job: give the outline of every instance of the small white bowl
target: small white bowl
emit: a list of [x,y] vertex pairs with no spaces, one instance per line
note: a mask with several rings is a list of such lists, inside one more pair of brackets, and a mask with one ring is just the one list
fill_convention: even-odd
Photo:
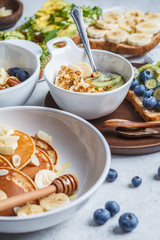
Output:
[[23,69],[27,71],[30,75],[28,79],[21,83],[13,87],[4,90],[0,90],[0,107],[13,106],[20,105],[24,105],[27,101],[31,95],[34,89],[39,78],[40,68],[40,61],[39,57],[40,57],[42,53],[42,49],[36,44],[32,42],[25,40],[8,40],[4,41],[0,41],[0,67],[4,67],[6,69],[13,67],[18,67]]
[[71,166],[67,171],[72,173],[78,178],[79,184],[79,188],[76,194],[76,198],[67,205],[63,207],[50,211],[25,217],[0,217],[0,232],[11,233],[18,233],[34,231],[46,228],[57,224],[64,221],[69,218],[79,210],[87,201],[91,196],[100,186],[104,181],[107,175],[110,166],[111,156],[109,147],[106,141],[100,132],[91,124],[78,116],[59,110],[49,108],[37,107],[30,107],[26,106],[24,107],[9,107],[0,109],[0,124],[12,126],[16,129],[23,131],[33,136],[37,133],[38,130],[42,130],[52,136],[53,140],[53,145],[58,154],[59,164],[70,162]]
[[[55,101],[60,108],[67,111],[78,115],[86,119],[95,119],[109,114],[113,112],[121,104],[125,97],[128,91],[132,81],[134,73],[132,66],[127,60],[119,55],[107,51],[101,50],[92,50],[93,57],[95,61],[97,68],[105,72],[115,72],[121,74],[124,78],[126,82],[124,85],[117,89],[110,91],[102,93],[79,93],[66,90],[59,87],[54,84],[55,79],[60,69],[61,65],[66,65],[73,64],[79,62],[87,62],[89,63],[87,55],[84,49],[77,47],[71,39],[66,37],[54,39],[47,42],[47,47],[52,57],[50,61],[45,68],[44,72],[44,76],[47,82],[52,96]],[[59,42],[65,42],[66,46],[62,48],[54,48],[53,45]]]

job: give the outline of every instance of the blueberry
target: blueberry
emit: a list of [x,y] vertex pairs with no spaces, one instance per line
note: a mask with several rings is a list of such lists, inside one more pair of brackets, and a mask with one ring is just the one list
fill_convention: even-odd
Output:
[[150,90],[145,90],[143,94],[143,97],[148,97],[152,96],[153,92],[153,89],[148,89]]
[[143,96],[143,94],[145,90],[145,86],[141,84],[142,85],[136,85],[134,89],[134,93],[138,96]]
[[113,182],[117,179],[118,175],[117,171],[114,169],[110,168],[107,176],[106,181],[111,182]]
[[100,208],[102,209],[98,209],[94,212],[93,217],[94,220],[97,224],[102,225],[109,220],[110,216],[110,212],[106,209]]
[[160,178],[160,168],[159,166],[157,173]]
[[136,187],[140,186],[142,182],[142,179],[138,176],[136,176],[132,178],[132,185]]
[[133,80],[130,87],[130,90],[133,90],[136,85],[139,85],[139,82],[137,78],[133,78]]
[[159,112],[160,110],[160,101],[158,101],[156,107]]
[[16,67],[12,67],[14,68],[9,68],[7,71],[7,72],[9,75],[10,76],[16,76],[16,74],[20,69]]
[[154,108],[156,106],[157,102],[156,98],[152,96],[148,97],[145,97],[143,100],[143,105],[146,109],[150,110]]
[[136,228],[136,227],[138,224],[138,218],[132,213],[125,213],[121,215],[119,219],[119,225],[122,230],[126,232],[129,232]]
[[105,208],[106,209],[110,212],[111,217],[112,216],[113,216],[117,214],[120,210],[120,207],[118,203],[114,201],[109,201],[107,203],[106,201]]
[[148,70],[143,70],[145,71],[140,72],[139,76],[139,80],[143,83],[148,79],[154,78],[154,76],[152,72]]
[[28,78],[29,78],[29,76],[28,72],[27,72],[23,70],[19,70],[16,74],[16,78],[17,77],[19,81],[23,82],[24,81]]

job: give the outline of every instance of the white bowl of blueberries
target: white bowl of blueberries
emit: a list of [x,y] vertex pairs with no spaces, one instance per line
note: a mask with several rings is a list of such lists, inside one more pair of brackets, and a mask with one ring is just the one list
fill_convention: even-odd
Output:
[[24,105],[30,97],[34,89],[39,78],[40,70],[40,57],[42,53],[42,49],[36,44],[25,40],[10,40],[6,41],[0,41],[0,53],[1,51],[0,60],[0,107],[15,106],[20,105]]

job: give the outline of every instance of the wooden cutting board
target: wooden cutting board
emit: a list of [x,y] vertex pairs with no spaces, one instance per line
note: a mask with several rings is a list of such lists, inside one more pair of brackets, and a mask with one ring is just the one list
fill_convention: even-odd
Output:
[[[126,100],[123,101],[123,102],[116,111],[109,115],[95,120],[90,120],[89,122],[95,126],[103,135],[107,141],[110,147],[112,154],[121,155],[136,155],[152,153],[160,151],[160,137],[154,136],[156,137],[150,137],[135,139],[129,139],[118,135],[114,128],[112,129],[103,129],[102,126],[105,120],[111,119],[114,118],[118,118],[135,121],[144,121],[134,109],[132,105]],[[48,93],[43,106],[59,109],[59,108],[54,101],[49,91]]]

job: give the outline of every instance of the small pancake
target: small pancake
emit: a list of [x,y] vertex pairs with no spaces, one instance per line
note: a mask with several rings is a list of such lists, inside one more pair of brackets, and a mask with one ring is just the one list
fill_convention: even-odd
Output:
[[35,155],[38,158],[39,162],[39,166],[36,166],[31,162],[26,166],[22,169],[20,170],[27,175],[32,179],[34,180],[34,178],[37,172],[38,172],[43,169],[50,170],[52,171],[53,169],[53,165],[51,160],[47,154],[41,149],[37,147],[36,146]]
[[[12,196],[27,192],[31,191],[36,190],[36,187],[34,183],[30,178],[20,171],[17,170],[13,168],[1,167],[0,170],[0,190],[1,190],[7,195],[7,199],[8,198]],[[0,211],[0,216],[14,216],[15,214],[12,208],[1,212]]]
[[[13,167],[20,170],[21,169],[28,164],[30,160],[32,155],[34,154],[35,150],[35,146],[33,141],[31,137],[27,134],[23,132],[16,130],[15,129],[13,136],[19,136],[18,145],[18,146],[15,151],[13,155],[1,155],[3,156],[11,163]],[[20,164],[19,166],[15,167],[12,162],[12,156],[14,155],[19,155],[21,159]]]
[[45,152],[47,153],[51,160],[54,166],[55,165],[56,165],[58,161],[58,155],[56,151],[53,147],[54,146],[52,146],[48,143],[36,137],[32,137],[33,140],[35,144],[35,146],[40,148]]
[[0,167],[11,167],[12,169],[12,165],[11,164],[7,159],[0,155]]

